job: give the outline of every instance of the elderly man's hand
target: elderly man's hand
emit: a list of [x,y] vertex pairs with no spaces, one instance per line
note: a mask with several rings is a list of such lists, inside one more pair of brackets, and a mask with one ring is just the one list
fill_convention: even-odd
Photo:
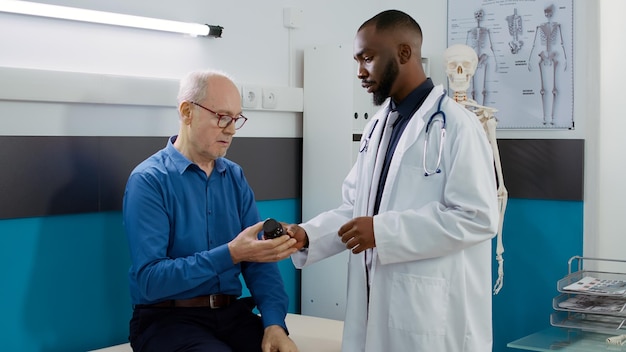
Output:
[[295,246],[297,241],[286,234],[275,239],[261,240],[257,237],[262,229],[263,222],[259,222],[247,228],[239,234],[232,241],[227,244],[234,264],[244,261],[251,262],[275,262],[285,259],[298,250]]
[[264,334],[262,345],[262,352],[298,352],[298,349],[296,345],[287,335],[285,331],[281,326],[275,325],[271,325],[266,328]]

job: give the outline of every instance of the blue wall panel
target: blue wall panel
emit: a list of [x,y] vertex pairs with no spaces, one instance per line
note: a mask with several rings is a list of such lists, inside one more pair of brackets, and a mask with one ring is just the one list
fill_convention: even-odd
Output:
[[7,220],[0,221],[0,261],[2,288],[0,292],[0,301],[5,302],[0,324],[3,337],[0,341],[0,351],[82,351],[109,343],[123,341],[127,335],[130,306],[126,275],[129,264],[129,257],[119,212],[102,213]]
[[[493,297],[494,352],[513,351],[505,347],[507,343],[550,326],[549,316],[552,311],[552,298],[557,295],[557,281],[568,273],[567,261],[573,256],[582,255],[583,241],[583,202],[573,201],[558,201],[515,199],[510,199],[507,206],[503,231],[504,255],[504,285],[499,294]],[[495,283],[497,264],[495,260],[493,264]],[[495,240],[493,246],[495,253]]]
[[[127,284],[127,272],[130,262],[120,211],[94,213],[4,220],[0,222],[0,301],[4,303],[0,320],[0,351],[41,352],[62,352],[83,351],[126,342],[131,308]],[[295,199],[257,202],[263,217],[273,217],[286,222],[297,222],[300,217],[300,201]],[[289,295],[294,298],[290,304],[290,312],[296,312],[299,306],[299,273],[288,260],[279,263]]]
[[[301,213],[300,200],[292,199],[290,200],[270,200],[258,202],[258,206],[261,218],[263,219],[271,217],[279,221],[289,223],[298,223],[301,219]],[[300,313],[300,270],[295,269],[290,258],[279,262],[279,266],[284,282],[286,290],[290,296],[289,308],[289,312],[294,313]],[[250,295],[249,291],[244,287],[243,296]]]

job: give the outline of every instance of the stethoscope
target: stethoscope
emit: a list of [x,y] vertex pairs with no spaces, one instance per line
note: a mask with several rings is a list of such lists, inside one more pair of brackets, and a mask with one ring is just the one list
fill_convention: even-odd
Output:
[[365,152],[367,152],[369,145],[369,143],[374,131],[379,120],[375,120],[371,129],[367,137],[362,140],[360,146],[359,151],[360,153]]
[[[431,115],[426,125],[425,132],[425,136],[423,154],[423,162],[424,176],[429,176],[437,173],[441,173],[440,167],[442,154],[446,131],[445,129],[446,121],[446,116],[441,107],[444,98],[446,94],[445,90],[439,99],[437,111]],[[428,169],[426,159],[429,135],[429,128],[436,122],[441,122],[441,135],[437,160],[434,170]],[[359,150],[360,153],[367,152],[369,145],[369,143],[377,124],[379,120],[375,120],[368,134],[361,142]],[[436,119],[437,115],[441,115],[441,120]]]
[[[423,164],[424,176],[429,176],[434,174],[441,173],[440,167],[442,154],[446,131],[446,116],[441,108],[443,100],[446,94],[445,90],[439,99],[437,111],[431,115],[426,125],[425,130],[425,135],[423,153]],[[436,164],[434,169],[429,169],[427,166],[427,151],[429,136],[429,128],[437,122],[441,122],[441,127],[439,147]],[[436,119],[437,115],[441,115],[441,119]]]

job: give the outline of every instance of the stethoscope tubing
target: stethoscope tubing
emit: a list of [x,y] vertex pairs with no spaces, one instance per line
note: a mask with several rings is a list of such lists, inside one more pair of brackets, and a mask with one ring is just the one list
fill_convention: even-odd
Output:
[[[425,135],[423,153],[423,162],[424,176],[429,176],[434,174],[441,173],[441,167],[440,169],[442,155],[446,133],[446,116],[441,107],[446,94],[445,90],[439,98],[436,112],[431,115],[425,127]],[[437,157],[437,161],[434,169],[428,169],[426,161],[426,157],[428,148],[428,141],[430,134],[430,127],[440,120],[434,120],[440,115],[441,117],[441,128],[438,154]],[[369,142],[379,120],[375,120],[368,135],[362,140],[359,150],[360,153],[367,152],[369,146]]]
[[371,129],[368,135],[361,143],[361,145],[359,151],[360,153],[365,152],[367,152],[369,146],[369,142],[377,125],[379,120],[375,120]]
[[[442,155],[446,133],[446,117],[445,112],[441,109],[442,103],[447,93],[444,91],[439,99],[438,104],[437,111],[431,115],[425,127],[425,132],[423,154],[423,164],[424,176],[427,177],[436,174],[441,173],[441,167],[440,169]],[[439,121],[434,119],[439,115],[442,117],[441,124],[441,128],[438,154],[437,157],[437,161],[434,169],[429,169],[426,162],[427,156],[428,142],[430,134],[429,128],[437,121]]]

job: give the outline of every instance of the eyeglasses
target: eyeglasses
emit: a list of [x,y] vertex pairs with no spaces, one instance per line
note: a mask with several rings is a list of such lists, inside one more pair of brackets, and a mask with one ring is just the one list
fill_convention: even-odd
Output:
[[236,130],[240,129],[244,125],[247,120],[247,118],[240,113],[238,117],[234,117],[224,114],[218,113],[195,102],[191,101],[190,103],[210,112],[216,115],[218,119],[218,127],[222,128],[226,128],[233,122]]

